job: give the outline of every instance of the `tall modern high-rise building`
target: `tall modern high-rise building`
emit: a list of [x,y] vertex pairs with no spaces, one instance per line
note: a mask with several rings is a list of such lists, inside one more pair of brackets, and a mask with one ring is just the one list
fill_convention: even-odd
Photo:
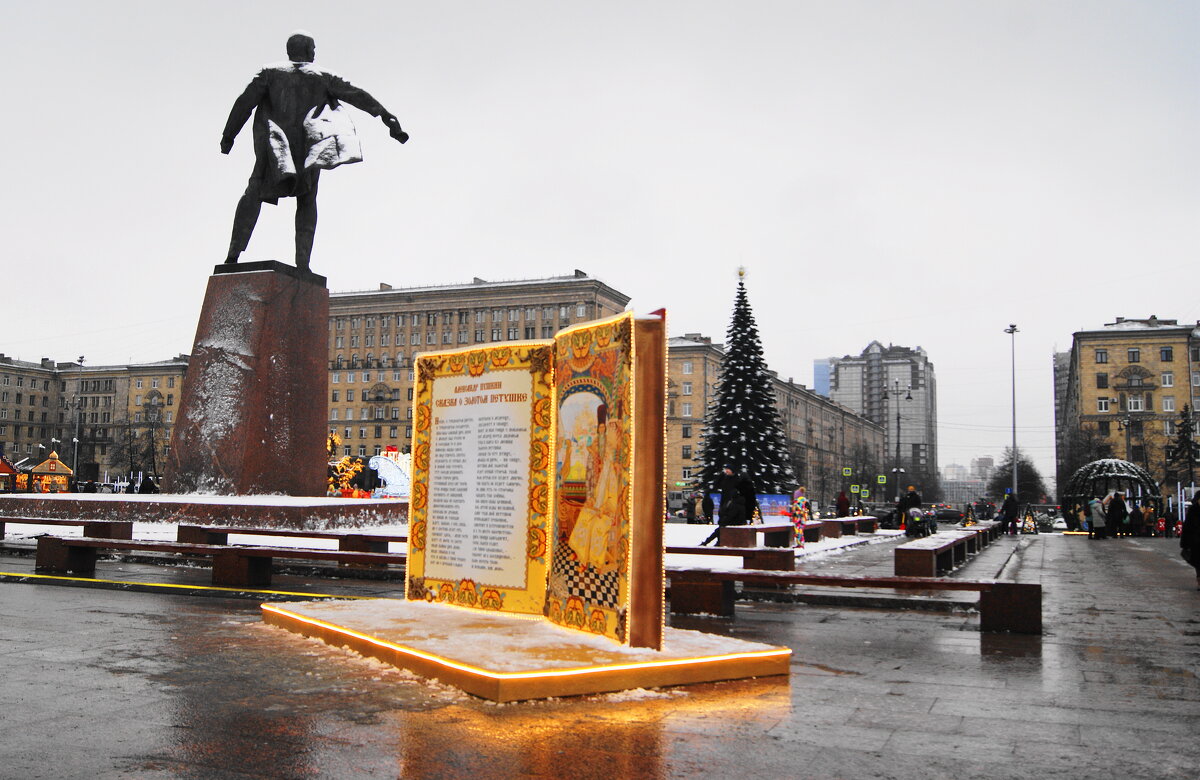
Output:
[[832,357],[813,360],[813,374],[814,376],[813,391],[822,396],[829,397],[833,365],[837,358]]
[[937,399],[934,367],[923,349],[890,345],[885,347],[877,341],[873,341],[858,355],[832,359],[829,398],[884,426],[886,441],[886,460],[889,474],[895,475],[888,486],[888,497],[912,484],[930,499],[938,497],[940,487],[937,466]]

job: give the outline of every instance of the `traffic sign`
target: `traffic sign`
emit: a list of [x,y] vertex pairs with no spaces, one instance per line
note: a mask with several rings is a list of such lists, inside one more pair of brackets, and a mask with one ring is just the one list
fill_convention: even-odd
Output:
[[842,475],[849,478],[852,474],[852,468],[848,467],[842,467]]
[[852,494],[856,494],[860,492],[860,486],[857,484],[852,484],[850,487],[850,491]]

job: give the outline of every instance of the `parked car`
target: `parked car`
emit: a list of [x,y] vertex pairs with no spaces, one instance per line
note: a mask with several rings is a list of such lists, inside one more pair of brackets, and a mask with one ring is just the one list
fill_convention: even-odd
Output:
[[955,508],[949,504],[942,503],[938,504],[933,504],[928,511],[933,512],[937,522],[949,524],[957,524],[962,522],[965,516],[964,512]]
[[1052,529],[1056,531],[1064,531],[1068,530],[1068,526],[1067,522],[1064,518],[1060,517],[1053,521],[1052,525]]

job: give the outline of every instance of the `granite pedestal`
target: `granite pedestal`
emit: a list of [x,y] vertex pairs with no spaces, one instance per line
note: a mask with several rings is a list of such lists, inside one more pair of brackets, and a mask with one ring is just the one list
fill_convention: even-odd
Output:
[[325,278],[275,261],[219,265],[210,277],[171,442],[164,489],[168,493],[206,493],[222,495],[277,494],[296,496],[324,496],[326,485],[326,430],[328,295]]

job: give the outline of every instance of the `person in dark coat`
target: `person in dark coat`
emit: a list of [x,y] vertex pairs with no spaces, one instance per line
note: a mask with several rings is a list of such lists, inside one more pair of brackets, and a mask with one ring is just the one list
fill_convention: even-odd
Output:
[[713,520],[714,512],[714,503],[711,491],[705,491],[702,501],[702,507],[703,521],[710,524]]
[[909,486],[906,494],[897,501],[897,514],[898,520],[901,525],[906,525],[908,518],[910,509],[920,508],[922,504],[922,498],[916,491],[914,486]]
[[342,133],[330,134],[331,117],[336,116],[340,102],[345,102],[373,116],[380,117],[394,139],[404,144],[408,139],[398,120],[367,92],[336,75],[313,65],[316,47],[311,35],[295,32],[286,43],[288,62],[267,66],[260,70],[233,105],[221,138],[220,151],[228,155],[236,137],[253,112],[252,135],[256,162],[247,187],[238,204],[226,263],[235,263],[248,244],[263,202],[276,204],[280,197],[296,197],[296,267],[307,271],[317,222],[316,196],[320,170],[362,160],[351,126]]
[[755,484],[747,477],[741,477],[738,481],[737,490],[742,499],[744,510],[744,523],[750,523],[754,521],[759,508],[758,505]]
[[1200,590],[1200,492],[1198,492],[1188,504],[1180,538],[1181,555],[1192,565],[1196,572],[1197,582],[1197,590]]
[[720,526],[735,525],[744,525],[746,521],[746,505],[740,489],[741,481],[732,468],[727,465],[718,481],[717,487],[721,495],[721,501],[718,520],[718,527],[700,545],[705,546],[718,537]]
[[1006,533],[1014,535],[1017,533],[1017,524],[1019,512],[1018,502],[1011,492],[1006,495],[999,512],[999,516],[1002,526]]
[[1129,511],[1121,492],[1116,492],[1110,499],[1106,510],[1106,514],[1111,532],[1116,536],[1131,536],[1132,530]]
[[836,517],[845,517],[849,516],[850,510],[850,501],[844,491],[840,491],[836,500]]

